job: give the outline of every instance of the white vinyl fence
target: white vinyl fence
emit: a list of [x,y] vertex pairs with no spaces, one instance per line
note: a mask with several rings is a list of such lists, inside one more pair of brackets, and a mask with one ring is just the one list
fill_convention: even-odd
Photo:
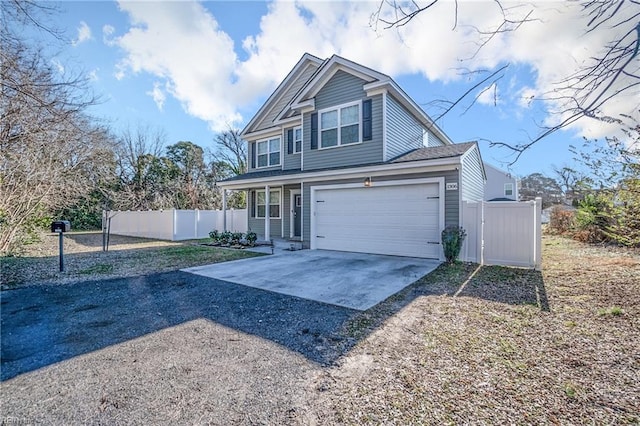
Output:
[[[111,211],[103,213],[105,218],[110,218],[110,234],[132,236],[175,241],[203,238],[208,237],[209,232],[215,229],[221,231],[223,230],[223,210],[179,210],[172,209],[156,211]],[[226,211],[227,230],[237,232],[247,232],[247,209],[239,210],[230,209]]]
[[463,202],[462,219],[462,226],[467,232],[467,236],[461,252],[461,259],[482,264],[541,268],[541,198],[534,201],[524,202]]

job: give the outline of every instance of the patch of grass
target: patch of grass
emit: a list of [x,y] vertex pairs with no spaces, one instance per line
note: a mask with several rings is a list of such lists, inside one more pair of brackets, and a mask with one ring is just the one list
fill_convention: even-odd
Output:
[[577,387],[570,383],[566,383],[564,386],[564,392],[567,397],[571,399],[575,399],[577,395]]
[[76,273],[79,275],[86,275],[105,274],[109,274],[113,272],[114,268],[113,264],[109,264],[101,263],[102,264],[97,264],[81,270]]
[[364,314],[360,314],[352,319],[347,323],[346,328],[347,334],[351,337],[355,338],[359,338],[366,334],[367,332],[375,322],[375,319],[368,315]]
[[613,307],[597,309],[599,310],[597,312],[599,316],[620,316],[624,314],[624,310],[621,307],[617,306],[611,306]]

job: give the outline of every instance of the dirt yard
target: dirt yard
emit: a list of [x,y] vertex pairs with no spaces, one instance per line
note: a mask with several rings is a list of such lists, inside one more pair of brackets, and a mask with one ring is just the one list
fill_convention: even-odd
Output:
[[64,250],[65,272],[59,271],[59,245],[58,234],[43,233],[40,242],[26,246],[23,254],[18,257],[0,258],[0,286],[4,289],[8,289],[37,284],[67,284],[82,281],[134,276],[174,270],[187,267],[243,258],[253,256],[257,254],[236,250],[226,250],[198,245],[196,241],[175,242],[111,235],[109,241],[108,251],[103,251],[103,238],[101,232],[71,232],[64,235],[63,246]]
[[[70,340],[53,348],[58,357],[49,362],[38,356],[0,384],[3,401],[0,416],[3,423],[110,424],[389,424],[640,424],[640,252],[587,245],[547,236],[543,241],[543,272],[471,265],[444,266],[376,307],[361,313],[237,288],[207,281],[193,281],[176,272],[143,278],[72,284],[75,296],[46,287],[50,300],[66,303],[82,323],[98,329],[125,324],[120,340],[92,348],[82,348],[83,337],[72,319],[51,325],[51,332]],[[37,324],[23,324],[21,328],[7,327],[6,316],[21,294],[33,298],[37,287],[2,292],[2,363],[20,363],[19,356],[6,360],[4,353],[27,351],[26,344],[6,337]],[[79,304],[84,288],[97,285],[123,307],[129,303],[134,309],[115,312],[110,324],[93,316],[103,308],[101,300]],[[33,304],[29,299],[12,315],[25,315],[50,308]],[[175,303],[159,304],[159,294],[169,292]]]

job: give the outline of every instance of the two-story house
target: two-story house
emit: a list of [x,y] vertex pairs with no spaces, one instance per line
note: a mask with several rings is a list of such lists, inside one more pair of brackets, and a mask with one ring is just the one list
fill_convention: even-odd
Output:
[[479,201],[483,199],[485,172],[476,142],[455,144],[433,121],[389,76],[335,55],[325,61],[306,53],[242,131],[243,138],[248,141],[248,173],[217,183],[223,190],[244,190],[248,192],[248,228],[265,240],[283,238],[302,242],[305,248],[336,250],[442,259],[441,232],[446,225],[459,225],[462,201]]

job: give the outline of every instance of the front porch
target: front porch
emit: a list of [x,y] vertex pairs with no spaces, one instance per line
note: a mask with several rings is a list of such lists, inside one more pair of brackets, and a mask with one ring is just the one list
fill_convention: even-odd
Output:
[[[257,233],[258,241],[270,246],[273,241],[274,249],[290,248],[293,243],[295,248],[303,248],[303,225],[304,221],[303,212],[303,183],[256,186],[247,187],[239,189],[247,192],[247,230]],[[222,193],[223,209],[227,210],[227,189],[223,189]],[[226,221],[223,230],[228,230]],[[304,248],[308,248],[307,244]]]

